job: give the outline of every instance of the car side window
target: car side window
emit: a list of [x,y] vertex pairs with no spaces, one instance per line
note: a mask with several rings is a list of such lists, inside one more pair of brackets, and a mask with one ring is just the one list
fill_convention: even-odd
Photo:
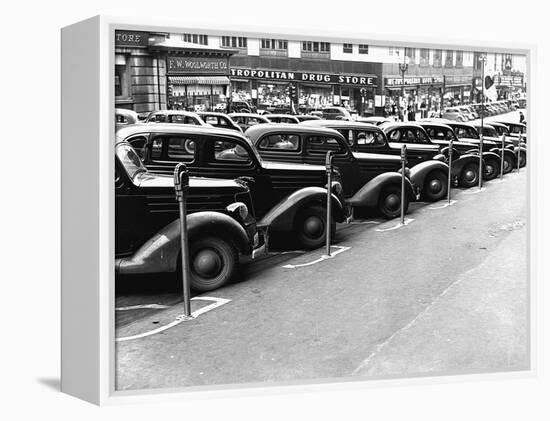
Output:
[[146,138],[143,136],[138,136],[127,140],[132,146],[140,158],[143,159],[144,157],[144,152],[146,144]]
[[215,126],[219,125],[218,117],[216,116],[207,116],[202,119],[207,123],[212,125]]
[[166,159],[189,163],[194,161],[195,149],[195,140],[187,136],[160,136],[153,139],[151,146],[151,159],[162,159],[163,155],[162,152],[163,144],[166,144]]
[[314,154],[321,154],[326,155],[327,151],[332,151],[335,153],[340,153],[345,152],[343,147],[337,139],[331,137],[321,136],[309,136],[306,141],[307,147],[308,152]]
[[406,141],[409,143],[416,143],[417,138],[416,137],[415,132],[411,129],[406,129],[405,136]]
[[389,137],[390,141],[395,142],[399,142],[401,138],[401,132],[399,129],[395,129],[397,130],[394,130],[389,133]]
[[198,125],[199,123],[197,119],[193,117],[184,115],[177,114],[169,115],[168,122],[172,123]]
[[162,147],[163,143],[162,138],[154,138],[151,144],[151,159],[160,159],[162,156]]
[[262,138],[262,139],[258,144],[258,148],[261,150],[268,150],[287,151],[291,152],[299,150],[300,146],[300,139],[298,135],[294,134],[272,134]]
[[357,144],[361,145],[380,146],[385,144],[383,135],[379,132],[365,131],[356,131],[355,134],[356,134]]
[[251,165],[253,161],[245,147],[229,139],[214,141],[214,148],[213,161],[217,162],[237,164],[245,166]]
[[253,117],[249,117],[248,120],[248,124],[251,126],[256,125],[261,123],[262,122],[257,119]]
[[429,140],[426,136],[425,132],[423,130],[419,129],[417,129],[415,135],[416,133],[416,143],[428,143],[429,141]]

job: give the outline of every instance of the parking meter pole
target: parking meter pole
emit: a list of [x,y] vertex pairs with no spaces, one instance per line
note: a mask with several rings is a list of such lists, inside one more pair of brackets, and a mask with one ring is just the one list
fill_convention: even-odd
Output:
[[504,150],[505,140],[505,136],[503,133],[502,137],[501,152],[501,165],[500,178],[502,179],[504,175]]
[[401,216],[401,224],[404,225],[405,201],[405,174],[406,160],[407,150],[406,145],[403,145],[401,151],[401,200],[400,204]]
[[521,144],[521,138],[522,140],[521,134],[519,134],[518,141],[518,147],[517,164],[517,169],[518,173],[520,172],[520,168],[521,150],[520,146]]
[[447,195],[448,203],[450,206],[451,200],[451,194],[452,168],[453,148],[453,140],[451,139],[449,146],[448,170],[448,175],[447,186],[448,190]]
[[483,142],[484,138],[483,133],[480,135],[479,152],[479,162],[478,177],[478,181],[479,189],[482,189],[483,173],[484,175],[483,164]]
[[326,162],[325,162],[327,177],[327,201],[326,206],[327,210],[326,225],[326,255],[329,256],[331,255],[330,249],[331,243],[331,221],[332,217],[331,214],[332,200],[331,196],[332,184],[332,164],[333,152],[328,150],[326,157]]
[[176,198],[179,204],[180,231],[181,253],[181,264],[183,291],[184,314],[186,317],[191,318],[190,294],[190,281],[189,258],[187,231],[187,222],[186,215],[187,211],[186,206],[186,199],[189,189],[189,176],[185,164],[181,163],[176,166],[174,173],[174,183],[176,194]]

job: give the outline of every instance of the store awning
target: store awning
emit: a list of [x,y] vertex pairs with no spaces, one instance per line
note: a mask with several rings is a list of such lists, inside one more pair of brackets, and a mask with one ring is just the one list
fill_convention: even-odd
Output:
[[169,83],[176,85],[229,85],[230,83],[229,78],[225,76],[168,76]]

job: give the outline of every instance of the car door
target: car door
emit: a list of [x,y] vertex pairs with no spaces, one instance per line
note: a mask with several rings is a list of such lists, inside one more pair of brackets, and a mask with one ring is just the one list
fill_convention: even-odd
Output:
[[416,127],[401,127],[393,129],[386,133],[392,154],[400,154],[401,152],[402,145],[407,145],[407,165],[411,167],[421,162],[432,159],[438,152],[436,144],[434,149],[434,146],[429,140],[424,132]]

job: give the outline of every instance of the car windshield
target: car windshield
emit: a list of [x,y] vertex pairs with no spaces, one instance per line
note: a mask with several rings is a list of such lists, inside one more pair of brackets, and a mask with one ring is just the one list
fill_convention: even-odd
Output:
[[134,149],[128,144],[118,144],[115,150],[116,155],[122,164],[126,171],[129,177],[133,180],[137,174],[143,172],[147,171],[141,160]]

